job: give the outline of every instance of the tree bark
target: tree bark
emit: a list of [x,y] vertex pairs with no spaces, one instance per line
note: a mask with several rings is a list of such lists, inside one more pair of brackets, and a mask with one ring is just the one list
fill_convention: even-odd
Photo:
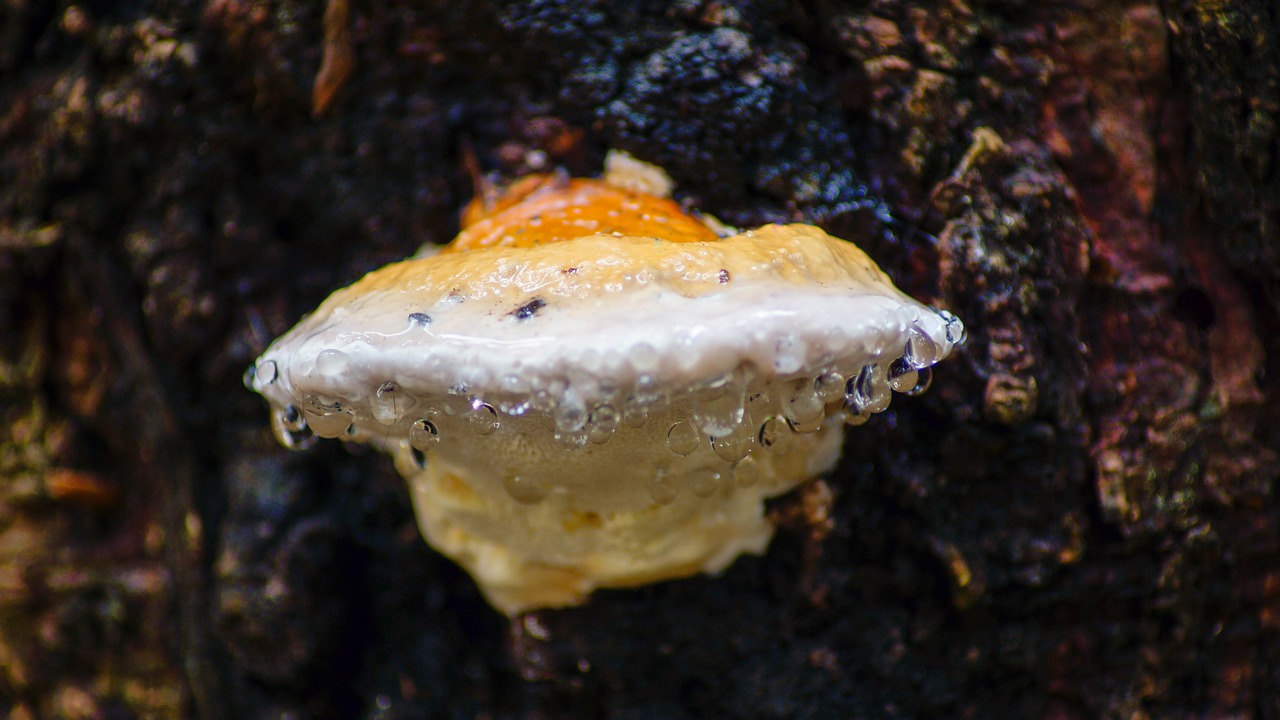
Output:
[[[421,2],[226,0],[74,4],[11,0],[0,12],[0,706],[9,718],[499,718],[1280,717],[1280,163],[1280,12],[1271,0],[1191,1],[848,0]],[[372,269],[455,234],[476,165],[500,180],[555,167],[593,176],[611,147],[666,168],[682,202],[740,227],[778,220],[813,222],[864,247],[908,293],[960,315],[970,332],[959,355],[936,368],[932,389],[849,431],[839,468],[769,507],[780,529],[767,555],[740,559],[722,575],[598,593],[586,606],[505,619],[486,606],[467,576],[420,541],[403,485],[386,457],[331,441],[291,454],[272,441],[263,402],[241,386],[241,373],[264,347],[330,292]]]

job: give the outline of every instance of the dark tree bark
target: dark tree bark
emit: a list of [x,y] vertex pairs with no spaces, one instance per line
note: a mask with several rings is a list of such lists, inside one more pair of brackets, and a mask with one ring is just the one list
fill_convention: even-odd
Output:
[[[415,718],[1280,717],[1280,333],[1280,11],[1272,0],[1192,1],[855,0],[614,2],[183,0],[126,3],[10,0],[0,11],[0,707],[10,718]],[[771,505],[780,530],[766,557],[741,558],[724,574],[596,595],[587,606],[505,620],[485,605],[467,576],[420,541],[402,484],[385,457],[330,441],[296,455],[274,446],[261,400],[242,388],[240,374],[267,343],[334,289],[426,242],[446,242],[471,191],[468,157],[503,179],[551,165],[595,175],[608,147],[660,164],[677,180],[679,199],[737,226],[800,219],[859,243],[911,294],[957,313],[969,327],[968,344],[936,371],[933,389],[850,431],[838,470]]]

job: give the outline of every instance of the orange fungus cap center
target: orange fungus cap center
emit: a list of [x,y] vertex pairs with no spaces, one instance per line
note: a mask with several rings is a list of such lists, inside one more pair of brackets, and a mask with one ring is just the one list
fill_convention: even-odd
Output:
[[560,242],[592,235],[616,233],[627,236],[657,238],[676,243],[717,241],[720,237],[707,226],[687,213],[675,201],[646,193],[621,189],[597,179],[569,179],[559,176],[533,176],[519,180],[488,206],[478,200],[469,205],[463,216],[464,229],[442,252],[462,252],[485,247],[529,247]]

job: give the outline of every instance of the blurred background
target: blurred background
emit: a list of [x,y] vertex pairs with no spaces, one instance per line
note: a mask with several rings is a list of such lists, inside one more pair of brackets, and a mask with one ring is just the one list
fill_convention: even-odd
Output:
[[[1280,402],[1280,17],[1270,1],[803,0],[296,2],[291,0],[7,1],[0,9],[0,717],[39,718],[1280,718]],[[241,374],[263,347],[333,290],[425,243],[451,239],[478,172],[500,181],[555,167],[592,176],[611,147],[667,169],[681,202],[738,226],[799,219],[859,243],[909,293],[964,318],[969,343],[935,371],[932,389],[849,431],[839,469],[770,505],[779,531],[767,556],[742,558],[724,574],[596,595],[586,607],[505,619],[486,606],[467,576],[420,541],[402,482],[385,456],[332,441],[292,454],[273,442],[263,401],[242,387]]]

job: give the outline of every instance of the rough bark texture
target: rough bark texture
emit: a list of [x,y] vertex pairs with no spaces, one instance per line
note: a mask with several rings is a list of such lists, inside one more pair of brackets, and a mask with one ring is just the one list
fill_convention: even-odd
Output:
[[[12,718],[621,718],[1280,717],[1280,334],[1280,12],[1273,1],[764,0],[667,2],[242,0],[82,3],[11,0],[0,9],[0,710]],[[770,508],[781,529],[767,557],[741,559],[723,575],[600,594],[582,609],[534,613],[509,623],[485,606],[467,577],[420,542],[401,482],[384,457],[331,442],[291,455],[272,443],[262,402],[241,387],[240,373],[266,344],[333,289],[423,243],[448,240],[471,190],[466,158],[504,178],[551,165],[592,175],[611,146],[667,168],[683,201],[737,225],[801,218],[858,242],[908,290],[963,317],[970,333],[962,354],[938,369],[933,389],[850,431],[839,470]]]

